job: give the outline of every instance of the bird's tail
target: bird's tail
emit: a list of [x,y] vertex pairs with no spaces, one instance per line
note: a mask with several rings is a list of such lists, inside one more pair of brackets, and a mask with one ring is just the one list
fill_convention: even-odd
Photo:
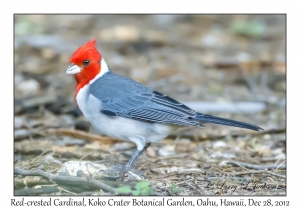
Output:
[[199,123],[213,123],[218,124],[231,126],[236,127],[244,128],[256,131],[263,131],[263,129],[257,126],[242,122],[237,121],[224,118],[217,117],[212,115],[197,113],[197,116],[193,119],[199,121],[201,122]]

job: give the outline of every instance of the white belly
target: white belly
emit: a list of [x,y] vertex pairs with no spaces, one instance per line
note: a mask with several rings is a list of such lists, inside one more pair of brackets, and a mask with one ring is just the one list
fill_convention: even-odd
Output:
[[76,98],[79,107],[83,114],[91,123],[95,127],[102,133],[106,135],[117,139],[135,142],[138,148],[138,149],[143,148],[146,143],[156,142],[163,139],[173,131],[176,127],[164,124],[158,123],[150,123],[134,120],[128,118],[120,117],[110,117],[101,113],[100,111],[102,106],[100,101],[92,95],[88,91],[89,86],[87,85],[79,91]]

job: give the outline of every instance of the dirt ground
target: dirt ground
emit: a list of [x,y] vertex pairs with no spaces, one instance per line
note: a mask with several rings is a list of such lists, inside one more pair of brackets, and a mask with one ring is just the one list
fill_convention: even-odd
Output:
[[[286,20],[284,15],[15,15],[15,110],[14,162],[15,166],[15,195],[198,195],[286,195],[286,59],[286,43],[285,38]],[[152,144],[136,162],[135,167],[124,180],[120,180],[118,174],[109,173],[118,165],[125,164],[135,150],[135,144],[115,140],[104,136],[91,126],[78,109],[74,100],[75,82],[73,77],[64,73],[71,55],[80,46],[91,38],[96,38],[98,48],[108,65],[114,72],[131,78],[153,89],[185,103],[196,111],[250,123],[262,127],[265,131],[260,133],[226,126],[206,124],[206,128],[182,128],[160,142]]]

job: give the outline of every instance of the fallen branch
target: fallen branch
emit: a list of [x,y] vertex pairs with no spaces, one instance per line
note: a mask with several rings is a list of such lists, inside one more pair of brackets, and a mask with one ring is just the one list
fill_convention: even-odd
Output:
[[60,135],[69,136],[80,139],[82,139],[90,141],[97,141],[106,144],[110,144],[118,142],[122,142],[122,141],[114,139],[110,137],[101,136],[93,134],[78,130],[66,129],[63,128],[59,129],[51,128],[43,131],[44,134]]
[[39,188],[29,188],[25,189],[17,190],[14,191],[14,196],[28,196],[33,195],[46,194],[50,194],[55,192],[59,192],[61,190],[56,186],[42,186]]
[[28,170],[24,170],[16,167],[14,170],[15,175],[30,176],[41,176],[53,182],[60,183],[64,185],[71,185],[80,186],[85,185],[83,186],[97,187],[105,191],[110,192],[118,196],[118,192],[112,187],[99,181],[92,178],[93,179],[85,180],[84,178],[72,176],[61,176],[57,174],[54,174],[40,170],[31,170],[33,171]]
[[241,166],[254,169],[258,170],[271,169],[286,169],[286,165],[285,164],[279,165],[273,165],[275,164],[269,165],[260,165],[252,164],[236,161],[231,161],[227,163],[234,165]]

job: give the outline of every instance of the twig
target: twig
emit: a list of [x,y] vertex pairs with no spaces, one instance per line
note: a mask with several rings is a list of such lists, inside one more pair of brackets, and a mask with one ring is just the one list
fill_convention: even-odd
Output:
[[97,149],[94,150],[87,154],[81,157],[79,160],[82,160],[91,155],[97,151]]
[[15,178],[14,182],[14,186],[17,188],[22,188],[26,186],[44,185],[46,185],[50,184],[52,183],[48,180],[42,177],[36,176],[32,177],[29,179],[28,177],[27,179],[16,177],[18,178]]
[[112,193],[118,195],[118,192],[112,187],[99,181],[92,178],[93,179],[86,180],[80,177],[68,176],[61,176],[57,174],[53,174],[40,170],[31,170],[33,171],[28,170],[24,170],[19,168],[15,168],[14,171],[15,175],[30,176],[41,176],[50,180],[50,181],[54,181],[58,183],[62,183],[65,185],[74,185],[78,186],[85,185],[95,187],[99,187],[99,188]]
[[[218,179],[222,180],[226,178],[222,177],[209,177],[205,178],[199,177],[196,179],[199,181],[203,181],[216,180],[220,180]],[[241,181],[245,181],[249,180],[249,179],[242,177],[225,177],[228,179]]]
[[234,163],[242,168],[246,169],[247,171],[248,169],[244,167],[236,161],[234,161],[229,158],[224,157],[224,156],[217,153],[207,148],[205,149],[213,153],[226,159],[229,160],[229,161]]
[[265,171],[263,170],[259,171],[253,170],[247,170],[249,171],[235,172],[231,172],[230,175],[235,176],[243,175],[248,174],[253,174],[262,173]]
[[274,170],[277,171],[279,167],[283,165],[284,162],[285,164],[286,160],[285,160],[280,164],[279,164],[277,168]]
[[203,194],[203,193],[200,187],[194,183],[192,181],[192,184],[190,183],[186,180],[185,179],[185,184],[189,186],[189,187],[193,189],[201,195]]
[[118,142],[123,142],[109,137],[101,136],[89,133],[82,131],[69,129],[65,129],[61,128],[61,129],[50,128],[43,131],[45,133],[51,134],[60,135],[70,136],[75,138],[82,139],[90,141],[96,141],[107,144],[110,144]]
[[286,165],[285,164],[279,165],[258,165],[241,162],[235,161],[230,160],[232,161],[228,162],[229,164],[241,166],[254,169],[258,170],[271,169],[286,169]]
[[255,174],[260,173],[264,173],[271,174],[275,176],[281,177],[282,178],[286,178],[286,176],[273,172],[265,170],[260,170],[258,171],[252,170],[248,171],[238,172],[231,173],[231,175],[236,175],[234,176],[239,175],[248,174],[252,174],[257,173]]
[[284,175],[279,174],[274,172],[268,171],[265,170],[264,172],[272,175],[280,177],[286,179],[286,176]]
[[78,195],[76,193],[69,191],[61,187],[59,187],[57,188],[63,191],[67,192],[74,195]]
[[[173,172],[164,174],[159,176],[161,177],[159,178],[165,178],[173,175],[188,174],[197,174],[201,173],[203,174],[206,172],[201,169],[193,168],[190,169],[179,169]],[[152,171],[159,172],[159,170],[151,169]]]

